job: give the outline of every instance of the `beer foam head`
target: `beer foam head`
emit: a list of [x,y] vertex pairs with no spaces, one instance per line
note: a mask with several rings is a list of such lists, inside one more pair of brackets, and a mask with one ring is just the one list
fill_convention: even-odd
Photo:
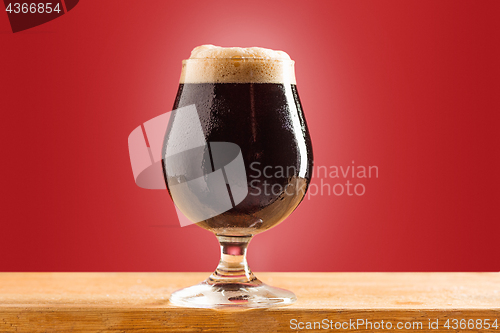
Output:
[[295,84],[294,63],[286,52],[256,47],[245,48],[237,47],[231,47],[225,48],[212,45],[203,45],[197,47],[192,50],[190,58],[183,61],[180,83],[288,83]]

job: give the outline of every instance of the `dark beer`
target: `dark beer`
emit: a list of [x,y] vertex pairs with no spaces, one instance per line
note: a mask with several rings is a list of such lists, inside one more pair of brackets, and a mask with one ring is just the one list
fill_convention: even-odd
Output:
[[[311,143],[301,105],[294,82],[226,82],[219,77],[210,82],[181,82],[174,105],[173,110],[194,104],[197,110],[205,138],[207,142],[230,142],[239,146],[243,157],[248,183],[248,194],[244,200],[231,209],[216,216],[197,223],[201,227],[223,235],[250,235],[264,231],[280,223],[296,208],[303,198],[310,180],[312,171],[312,152]],[[171,117],[169,126],[175,126],[177,117],[182,117],[182,113],[178,113]],[[179,206],[193,204],[185,202],[179,205],[181,199],[172,197]],[[252,63],[251,71],[260,70],[258,66]],[[245,81],[245,75],[238,77],[237,81]],[[165,144],[168,145],[168,129]],[[164,165],[165,178],[168,178]],[[244,62],[238,66],[245,67]]]

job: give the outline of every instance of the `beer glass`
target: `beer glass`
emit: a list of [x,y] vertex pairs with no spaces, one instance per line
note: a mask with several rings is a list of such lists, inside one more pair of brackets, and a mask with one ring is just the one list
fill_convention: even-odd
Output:
[[259,280],[251,271],[246,260],[247,247],[253,236],[279,224],[297,207],[304,197],[311,177],[313,158],[310,138],[296,86],[293,61],[289,59],[230,57],[213,58],[191,58],[183,61],[180,84],[163,145],[163,170],[169,193],[177,208],[195,224],[215,234],[220,244],[221,252],[220,262],[213,274],[206,280],[197,285],[174,292],[169,299],[173,304],[190,307],[270,307],[290,304],[297,299],[292,292],[267,285]]

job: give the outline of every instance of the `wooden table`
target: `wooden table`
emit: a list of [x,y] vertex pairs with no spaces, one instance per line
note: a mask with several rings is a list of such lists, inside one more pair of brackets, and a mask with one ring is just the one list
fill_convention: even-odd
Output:
[[[168,303],[169,294],[174,290],[197,283],[207,277],[209,273],[0,273],[0,332],[71,332],[75,331],[100,332],[290,332],[298,331],[315,332],[340,331],[431,331],[435,332],[476,331],[500,332],[500,273],[258,273],[259,278],[269,284],[292,290],[298,295],[298,301],[291,306],[267,309],[235,310],[194,309],[175,307]],[[429,330],[429,323],[434,328],[438,324],[438,329]],[[497,319],[498,328],[492,327]],[[488,323],[491,329],[484,330]],[[445,327],[448,320],[449,329]]]

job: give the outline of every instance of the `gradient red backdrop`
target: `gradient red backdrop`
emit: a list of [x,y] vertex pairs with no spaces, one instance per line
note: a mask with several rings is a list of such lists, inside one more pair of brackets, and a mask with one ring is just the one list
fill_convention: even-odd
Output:
[[[209,43],[226,46],[258,46],[286,50],[296,62],[298,86],[313,142],[315,165],[336,166],[362,165],[379,167],[379,178],[350,180],[363,183],[367,190],[363,196],[311,195],[283,224],[254,238],[249,250],[249,263],[255,271],[500,271],[500,235],[500,128],[500,1],[220,1],[150,1],[85,0],[66,15],[24,32],[12,34],[6,13],[0,13],[0,95],[2,158],[0,271],[211,271],[218,261],[218,248],[214,235],[195,226],[180,228],[167,191],[143,190],[135,185],[130,165],[127,143],[128,134],[141,123],[171,109],[177,88],[181,62],[194,46]],[[326,179],[330,184],[345,183],[346,179]]]

